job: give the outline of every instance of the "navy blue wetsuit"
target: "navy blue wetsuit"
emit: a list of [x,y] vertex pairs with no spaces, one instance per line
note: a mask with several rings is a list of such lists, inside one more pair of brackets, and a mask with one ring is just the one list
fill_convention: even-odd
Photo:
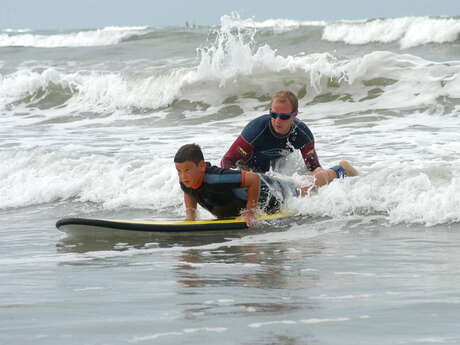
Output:
[[259,172],[265,172],[269,171],[272,164],[279,159],[285,157],[296,149],[300,150],[304,161],[308,170],[312,171],[321,166],[320,165],[314,146],[314,137],[307,125],[298,119],[294,118],[293,126],[288,134],[284,135],[277,134],[272,127],[270,113],[259,117],[249,122],[224,156],[221,162],[221,166],[225,168],[232,168],[236,167],[238,162],[250,169]]
[[[183,191],[195,198],[200,205],[219,218],[225,218],[239,216],[242,210],[246,208],[247,194],[247,187],[241,187],[243,182],[245,171],[222,168],[210,165],[207,161],[204,182],[198,189],[187,188],[182,182],[180,184]],[[296,190],[294,185],[287,181],[280,180],[262,174],[260,188],[259,207],[269,214],[278,211],[284,200],[291,196],[296,196]]]

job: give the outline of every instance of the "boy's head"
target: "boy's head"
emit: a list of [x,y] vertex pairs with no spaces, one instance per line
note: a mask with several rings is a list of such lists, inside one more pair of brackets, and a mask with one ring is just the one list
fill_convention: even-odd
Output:
[[189,188],[196,189],[200,187],[203,182],[206,168],[206,163],[205,165],[203,154],[200,147],[195,144],[188,144],[181,147],[176,153],[174,160],[177,172],[180,180],[185,186]]

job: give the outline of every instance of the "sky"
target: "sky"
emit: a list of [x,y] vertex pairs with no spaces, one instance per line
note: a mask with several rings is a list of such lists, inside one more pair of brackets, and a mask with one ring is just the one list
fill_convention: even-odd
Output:
[[131,26],[136,25],[159,26],[182,26],[187,22],[198,25],[219,25],[221,16],[237,12],[241,18],[252,18],[258,21],[269,19],[320,20],[332,21],[340,19],[359,19],[412,16],[460,16],[460,0],[386,0],[382,1],[370,0],[236,0],[229,1],[215,0],[74,0],[0,0],[0,29],[59,29],[98,28],[108,26]]

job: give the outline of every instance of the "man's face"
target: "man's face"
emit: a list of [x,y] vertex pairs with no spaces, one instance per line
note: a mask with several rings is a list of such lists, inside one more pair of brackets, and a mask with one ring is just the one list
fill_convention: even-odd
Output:
[[[282,135],[286,135],[290,130],[293,122],[296,115],[292,115],[288,120],[284,120],[279,117],[271,118],[271,122],[272,126],[276,133]],[[276,103],[272,104],[272,112],[280,114],[292,114],[292,105],[288,102],[283,102],[281,103]]]
[[185,186],[189,188],[196,189],[200,187],[203,181],[206,166],[204,160],[197,164],[191,161],[186,161],[182,163],[175,163],[176,169],[180,180]]

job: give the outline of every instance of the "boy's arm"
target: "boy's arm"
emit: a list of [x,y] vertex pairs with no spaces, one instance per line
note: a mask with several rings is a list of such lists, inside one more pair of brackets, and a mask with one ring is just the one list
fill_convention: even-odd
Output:
[[242,171],[242,186],[248,188],[248,196],[247,200],[246,209],[244,213],[244,217],[248,225],[251,226],[255,225],[256,217],[256,212],[258,205],[260,194],[260,176],[256,173],[246,171]]
[[186,220],[191,221],[195,220],[196,219],[196,215],[197,201],[193,196],[184,192],[184,203],[186,211]]

